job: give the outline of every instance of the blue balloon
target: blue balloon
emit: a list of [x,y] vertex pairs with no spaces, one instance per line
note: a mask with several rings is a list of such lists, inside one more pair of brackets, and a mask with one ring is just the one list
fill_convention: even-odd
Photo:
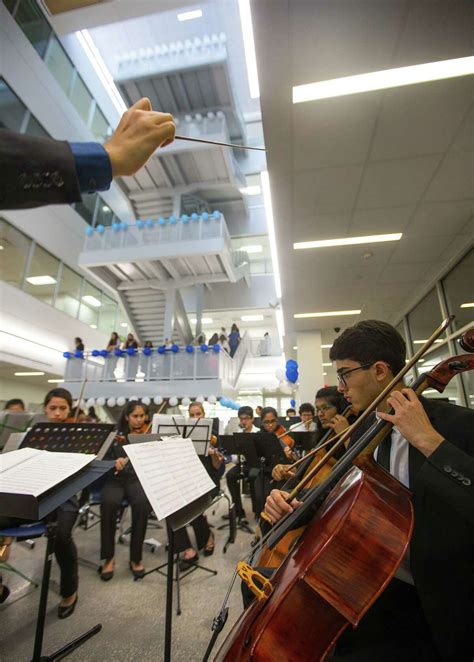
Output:
[[104,225],[100,224],[98,225],[97,225],[95,229],[98,234],[103,234],[105,231],[105,229]]
[[108,357],[109,353],[106,349],[104,349],[100,351],[100,356],[102,356],[104,358]]
[[166,350],[165,346],[163,345],[159,347],[158,346],[157,352],[162,355],[165,354]]
[[295,360],[291,359],[289,359],[286,363],[286,368],[293,368],[298,369],[298,364]]
[[219,220],[221,217],[221,212],[217,210],[215,210],[214,212],[213,210],[212,216],[214,219]]
[[179,351],[179,346],[175,344],[173,344],[171,348],[171,351],[174,353],[178,353]]
[[207,352],[209,348],[208,345],[203,343],[203,344],[200,345],[200,349],[203,353]]
[[233,408],[233,409],[237,411],[238,410],[240,409],[240,405],[238,403],[234,403]]
[[209,214],[207,212],[203,212],[201,216],[202,220],[204,221],[208,221],[209,219]]
[[112,228],[114,232],[117,232],[121,230],[121,223],[116,223],[115,221],[112,225]]
[[186,224],[189,223],[190,218],[189,217],[187,214],[183,214],[181,217],[181,219],[182,223]]
[[138,219],[135,224],[138,229],[143,229],[144,227],[144,222],[142,220]]
[[150,356],[152,353],[152,348],[148,347],[144,347],[143,352],[144,356]]
[[114,350],[114,352],[115,356],[120,357],[122,357],[124,353],[122,349],[118,348]]
[[100,351],[96,349],[92,350],[92,353],[91,353],[93,357],[96,357],[100,356]]
[[195,212],[191,214],[191,217],[192,221],[196,222],[199,221],[200,218],[199,215]]
[[229,400],[227,398],[223,397],[220,400],[220,402],[221,406],[226,407],[228,406],[229,402]]
[[158,220],[158,224],[161,226],[164,226],[166,224],[166,220],[162,217],[161,216]]
[[212,348],[215,353],[219,353],[221,350],[221,346],[218,344],[214,344]]
[[94,232],[94,229],[92,227],[88,226],[85,231],[87,236],[92,236]]
[[171,215],[168,220],[169,224],[172,225],[176,224],[177,222],[177,220],[175,216],[173,215]]
[[186,352],[190,354],[194,353],[194,347],[191,345],[187,345],[185,349]]
[[291,383],[295,383],[297,381],[299,374],[298,376],[298,371],[295,367],[290,367],[286,369],[286,376],[287,380]]
[[137,350],[133,347],[128,347],[126,350],[126,351],[129,356],[133,356],[136,352]]
[[82,359],[84,358],[83,353],[82,351],[78,350],[77,349],[74,353],[74,357],[78,359]]
[[63,351],[63,357],[67,359],[71,358],[71,353],[69,351],[65,351],[64,353]]
[[151,219],[147,219],[145,223],[146,227],[149,228],[153,228],[154,224],[154,221]]
[[296,405],[296,401],[293,399],[291,399],[290,402],[291,407],[293,407],[293,409]]

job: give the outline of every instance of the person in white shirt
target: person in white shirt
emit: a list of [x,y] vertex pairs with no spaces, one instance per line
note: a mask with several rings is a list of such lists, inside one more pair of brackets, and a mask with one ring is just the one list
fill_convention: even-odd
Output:
[[[229,470],[226,475],[226,481],[232,500],[235,505],[237,519],[246,519],[246,514],[242,504],[240,489],[240,481],[247,477],[250,481],[252,500],[254,503],[253,483],[259,472],[251,472],[248,466],[244,463],[240,465],[238,456],[234,455],[230,458],[236,465]],[[254,424],[254,415],[252,407],[248,406],[243,406],[238,410],[239,428],[237,432],[256,433],[261,432]]]

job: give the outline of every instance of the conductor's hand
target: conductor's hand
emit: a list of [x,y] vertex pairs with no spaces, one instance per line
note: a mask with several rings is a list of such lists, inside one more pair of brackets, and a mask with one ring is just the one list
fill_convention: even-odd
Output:
[[295,499],[290,504],[286,503],[285,499],[288,495],[288,493],[280,490],[272,490],[269,496],[267,497],[265,505],[265,512],[273,524],[277,522],[285,515],[294,511],[294,509],[301,505],[301,503]]
[[113,177],[128,175],[132,175],[144,165],[157,148],[163,147],[173,142],[176,128],[171,114],[152,111],[151,103],[148,98],[142,98],[124,113],[112,137],[104,145],[111,162]]
[[115,460],[115,473],[117,473],[123,470],[129,459],[125,457],[121,457]]
[[278,464],[273,468],[272,472],[272,476],[273,480],[277,481],[284,480],[290,478],[294,476],[297,470],[289,470],[288,465],[282,464]]

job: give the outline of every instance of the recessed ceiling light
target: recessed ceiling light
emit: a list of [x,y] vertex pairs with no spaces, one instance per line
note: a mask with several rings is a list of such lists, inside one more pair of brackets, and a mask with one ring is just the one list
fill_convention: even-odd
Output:
[[254,315],[244,315],[240,317],[241,321],[248,322],[259,321],[263,321],[264,317],[263,315],[256,314]]
[[109,212],[111,211],[110,207],[106,206],[108,205],[103,205],[102,207],[102,211],[105,212]]
[[467,75],[474,73],[474,57],[468,57],[446,60],[373,72],[295,86],[292,88],[293,104],[316,100],[390,88]]
[[332,347],[332,344],[322,344],[321,347],[323,349],[328,349]]
[[473,308],[474,306],[474,302],[467,302],[469,303],[464,303],[460,305],[460,308]]
[[4,250],[5,247],[2,245],[0,245],[0,250]]
[[252,186],[244,187],[239,189],[240,192],[244,195],[252,196],[261,194],[261,187],[258,185],[254,185]]
[[385,242],[400,240],[402,233],[394,233],[390,234],[375,235],[355,237],[351,237],[336,239],[319,240],[303,242],[298,242],[293,245],[295,250],[327,247],[344,246],[361,244]]
[[98,299],[92,295],[85,295],[83,296],[82,297],[82,301],[94,307],[101,307],[101,303],[99,299]]
[[14,375],[17,376],[42,376],[46,374],[43,372],[15,372]]
[[48,379],[47,382],[50,383],[63,383],[64,381],[64,379]]
[[296,350],[299,348],[297,346],[292,346],[294,347],[291,349]]
[[322,363],[322,366],[325,367],[331,367],[332,365],[332,363],[330,362],[328,363]]
[[273,271],[275,288],[277,298],[281,299],[282,294],[281,285],[276,238],[274,221],[272,203],[270,184],[268,171],[261,171],[261,178],[267,224],[271,254]]
[[[424,344],[429,341],[426,339],[420,339],[419,340],[415,340],[414,339],[413,344]],[[438,343],[444,342],[443,341],[443,339],[437,339],[433,342]]]
[[307,313],[295,314],[294,317],[296,319],[310,318],[323,317],[338,316],[353,315],[357,315],[361,313],[361,310],[345,310],[341,311],[333,311],[319,312]]
[[327,376],[327,372],[323,372],[323,376]]
[[[201,319],[201,324],[211,324],[213,323],[213,319],[211,318],[204,317],[202,318]],[[192,318],[191,320],[190,318],[190,322],[195,325],[197,322],[196,318]]]
[[128,327],[128,323],[124,322],[123,322],[119,325],[122,327]]
[[180,22],[196,19],[202,17],[202,10],[199,9],[181,13],[178,14],[177,17]]
[[97,329],[97,325],[93,324],[92,325],[91,323],[90,328],[94,329]]
[[31,284],[31,285],[38,286],[54,284],[57,282],[56,279],[48,275],[42,275],[40,276],[33,276],[26,278],[27,282]]
[[249,85],[251,98],[260,98],[259,88],[258,73],[257,69],[255,49],[251,11],[249,0],[239,0],[239,7],[243,40]]
[[241,249],[249,254],[257,254],[262,252],[263,250],[263,246],[261,245],[248,245],[246,246],[242,246]]

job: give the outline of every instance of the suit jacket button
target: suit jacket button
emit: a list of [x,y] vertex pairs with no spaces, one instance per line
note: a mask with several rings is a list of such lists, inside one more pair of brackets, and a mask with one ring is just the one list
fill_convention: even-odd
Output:
[[463,478],[462,483],[462,484],[466,486],[470,486],[471,484],[471,480],[468,478]]
[[444,471],[449,474],[452,472],[452,469],[450,465],[445,465],[444,467]]
[[65,185],[64,184],[64,180],[63,178],[58,171],[54,171],[51,175],[51,179],[52,183],[58,188],[60,188]]

